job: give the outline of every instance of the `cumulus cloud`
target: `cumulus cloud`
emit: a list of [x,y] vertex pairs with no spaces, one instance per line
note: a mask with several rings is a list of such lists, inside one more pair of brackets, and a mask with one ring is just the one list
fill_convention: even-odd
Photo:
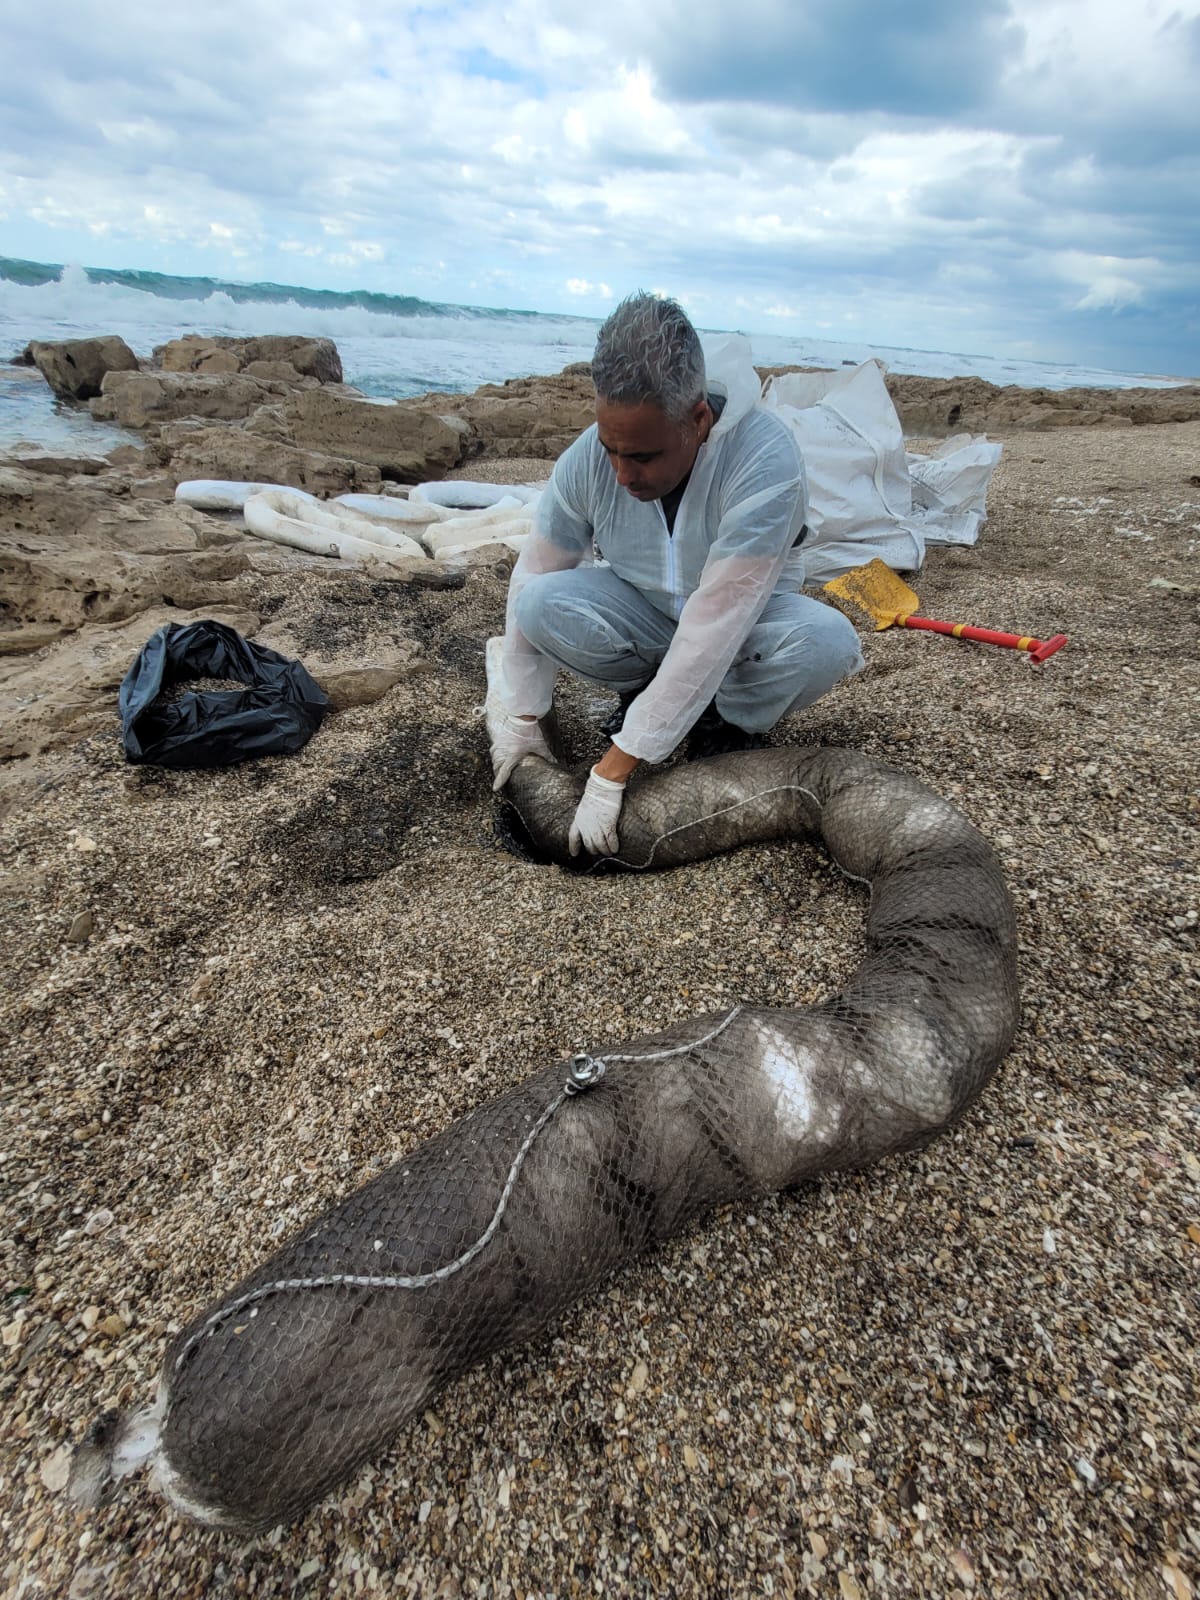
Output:
[[1200,370],[1197,194],[1200,190],[1200,0],[912,0],[902,9],[867,0],[688,0],[616,0],[581,14],[574,0],[398,0],[384,9],[361,0],[247,0],[235,8],[64,0],[52,7],[9,7],[0,77],[0,202],[9,254],[302,282],[596,313],[634,286],[662,283],[710,325],[829,331],[884,342],[1041,353],[1055,358]]

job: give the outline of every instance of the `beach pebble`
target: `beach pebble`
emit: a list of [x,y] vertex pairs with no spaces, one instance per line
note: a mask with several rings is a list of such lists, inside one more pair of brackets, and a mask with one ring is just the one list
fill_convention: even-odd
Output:
[[965,1549],[959,1548],[951,1553],[950,1562],[960,1580],[966,1589],[973,1589],[976,1582],[976,1572],[968,1554]]
[[1166,1587],[1166,1594],[1175,1596],[1175,1600],[1194,1600],[1195,1590],[1192,1582],[1179,1564],[1180,1557],[1177,1552],[1172,1552],[1163,1563],[1161,1570],[1162,1579]]
[[92,935],[95,928],[95,921],[91,909],[76,913],[65,936],[65,942],[72,944],[85,943]]
[[69,1479],[72,1450],[70,1445],[63,1445],[42,1461],[39,1470],[41,1480],[46,1489],[53,1493],[61,1492],[66,1486]]
[[88,1600],[98,1592],[106,1577],[105,1569],[94,1565],[82,1565],[76,1571],[67,1590],[67,1600]]

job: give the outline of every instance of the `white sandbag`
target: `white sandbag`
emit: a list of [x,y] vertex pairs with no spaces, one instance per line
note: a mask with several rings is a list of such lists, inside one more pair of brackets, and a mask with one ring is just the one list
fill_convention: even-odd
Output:
[[930,456],[908,453],[908,463],[912,482],[913,518],[920,521],[927,544],[975,544],[986,515],[986,501],[992,473],[1002,454],[1002,446],[984,437],[961,434],[942,442]]
[[277,484],[220,480],[189,480],[178,484],[175,493],[175,500],[198,509],[213,510],[241,510],[249,496],[270,490],[279,490],[313,501],[317,498],[304,491]]
[[501,485],[463,480],[449,481],[432,481],[420,484],[411,491],[410,500],[455,509],[473,510],[491,507],[507,498],[514,498],[525,504],[535,504],[545,485]]
[[311,505],[302,504],[298,513],[301,519],[317,527],[331,529],[336,535],[341,533],[393,549],[406,556],[424,556],[424,550],[414,537],[392,521],[379,520],[334,502],[318,502]]
[[530,514],[528,508],[510,499],[493,507],[467,512],[449,512],[443,521],[422,531],[419,536],[428,550],[450,543],[478,541],[478,536],[487,530],[498,527],[506,527],[516,518],[527,521]]
[[513,538],[526,536],[533,525],[533,518],[527,505],[499,513],[482,513],[473,517],[460,517],[426,529],[422,534],[422,543],[431,556],[440,559],[451,549],[467,549],[490,542],[501,542],[514,549],[520,546],[509,544]]
[[850,371],[784,374],[769,381],[763,401],[793,426],[805,458],[808,477],[810,535],[801,549],[804,583],[817,586],[877,556],[897,571],[919,571],[928,543],[974,543],[985,518],[987,489],[1002,448],[983,437],[960,435],[943,443],[928,458],[905,451],[901,423],[885,384],[883,365],[872,360]]
[[377,562],[387,564],[426,560],[425,552],[417,543],[398,530],[378,526],[371,527],[372,538],[363,537],[363,531],[370,526],[365,520],[348,514],[340,516],[327,507],[299,496],[295,491],[274,489],[251,497],[245,502],[244,515],[248,528],[257,535],[321,556]]
[[450,517],[453,512],[438,505],[390,496],[353,493],[338,496],[333,502],[374,520],[421,527]]
[[924,561],[924,527],[913,517],[912,490],[901,425],[878,362],[871,361],[848,372],[785,374],[770,379],[762,400],[794,429],[804,457],[808,481],[808,536],[790,566],[807,586],[818,586],[878,556],[896,571],[918,571]]
[[489,523],[500,523],[510,520],[513,516],[527,517],[532,514],[530,508],[514,496],[505,496],[488,507],[448,514],[440,525],[444,529],[460,526],[466,528],[481,527]]
[[532,527],[532,518],[519,522],[515,521],[504,528],[493,527],[489,530],[481,530],[474,538],[455,544],[439,545],[437,559],[451,559],[455,556],[490,545],[496,545],[518,553],[529,538]]

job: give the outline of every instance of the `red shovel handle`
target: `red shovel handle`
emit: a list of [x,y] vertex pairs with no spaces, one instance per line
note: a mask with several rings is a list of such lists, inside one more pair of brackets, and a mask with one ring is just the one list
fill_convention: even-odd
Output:
[[1032,661],[1039,662],[1044,661],[1067,643],[1067,636],[1059,634],[1046,641],[1031,637],[977,627],[962,623],[951,623],[914,615],[898,615],[895,620],[898,625],[912,629],[934,632],[960,638],[1027,651]]

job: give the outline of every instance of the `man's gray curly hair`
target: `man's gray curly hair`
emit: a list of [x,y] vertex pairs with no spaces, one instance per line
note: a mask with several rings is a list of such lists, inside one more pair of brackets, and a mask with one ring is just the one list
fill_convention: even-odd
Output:
[[639,291],[621,302],[601,327],[592,361],[592,378],[598,399],[609,403],[635,405],[647,402],[657,403],[672,420],[681,423],[706,392],[705,362],[699,339],[687,315],[676,301]]

